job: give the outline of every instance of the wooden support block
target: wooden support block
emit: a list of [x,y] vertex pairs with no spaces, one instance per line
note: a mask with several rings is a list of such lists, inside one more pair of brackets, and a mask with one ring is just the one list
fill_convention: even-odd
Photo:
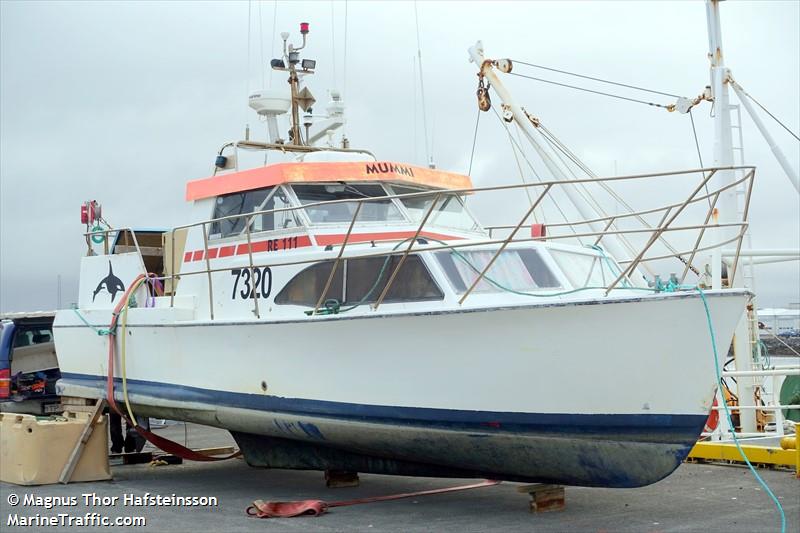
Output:
[[360,480],[357,472],[353,472],[333,470],[325,470],[326,487],[331,488],[355,487],[359,486]]
[[98,400],[93,411],[92,416],[88,419],[86,424],[65,465],[59,478],[60,483],[65,484],[69,482],[82,453],[94,429],[94,425],[102,414],[105,404],[105,400]]
[[60,399],[62,406],[71,406],[75,405],[82,406],[89,406],[94,407],[97,401],[95,400],[84,398],[66,396],[62,396]]
[[530,512],[532,513],[556,511],[560,511],[564,509],[565,505],[565,487],[558,485],[536,484],[517,487],[517,491],[521,493],[527,493],[531,496],[530,507]]
[[68,404],[63,404],[62,402],[62,407],[64,411],[76,413],[93,413],[95,409],[95,404],[90,405]]

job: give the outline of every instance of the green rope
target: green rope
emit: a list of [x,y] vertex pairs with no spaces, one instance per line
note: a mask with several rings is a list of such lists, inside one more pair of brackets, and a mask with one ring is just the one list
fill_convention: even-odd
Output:
[[[501,284],[487,275],[484,275],[482,279],[484,279],[497,288],[503,291],[524,296],[539,297],[549,297],[566,295],[588,290],[605,290],[607,287],[593,286],[589,286],[558,292],[547,292],[533,293],[515,290]],[[451,254],[456,256],[474,271],[475,273],[480,274],[481,270],[477,269],[465,256],[456,250],[450,250]],[[615,289],[632,290],[638,290],[650,292],[661,292],[654,288],[633,287],[625,286],[623,287],[618,287]]]
[[91,228],[92,235],[91,236],[91,240],[96,244],[102,244],[106,239],[106,235],[103,233],[104,229],[100,224],[98,224]]
[[[316,314],[320,315],[337,314],[350,311],[364,304],[371,296],[378,287],[388,265],[393,255],[388,255],[384,261],[375,281],[367,293],[356,303],[350,306],[342,308],[341,306],[343,302],[340,302],[334,298],[326,300],[323,308],[317,310]],[[394,252],[400,245],[412,239],[410,237],[399,242],[392,248]],[[306,315],[310,316],[314,314],[314,310],[305,311]]]
[[[598,245],[584,245],[587,247],[599,252],[606,263],[611,274],[613,275],[615,269],[614,267],[615,263],[612,263],[610,258],[608,257],[603,248]],[[631,286],[627,278],[623,276],[622,281],[623,287],[627,288]],[[622,275],[622,272],[617,265],[617,276]]]
[[762,360],[764,361],[763,366],[765,368],[769,368],[771,365],[771,361],[768,348],[766,344],[761,340],[759,339],[758,343],[761,349]]
[[[727,402],[723,401],[724,410],[731,432],[734,442],[739,453],[760,485],[763,487],[773,501],[779,512],[781,519],[781,533],[785,533],[786,527],[786,520],[784,511],[781,504],[774,494],[753,467],[742,448],[735,433],[735,427],[732,422],[729,408]],[[714,366],[718,384],[723,384],[721,375],[717,348],[711,316],[707,300],[703,291],[700,287],[694,287],[700,295],[705,311],[712,347],[714,359]]]
[[81,321],[88,327],[93,330],[96,334],[100,336],[105,336],[110,335],[116,330],[116,326],[112,329],[98,328],[89,323],[83,315],[79,311],[77,305],[73,304],[72,309]]

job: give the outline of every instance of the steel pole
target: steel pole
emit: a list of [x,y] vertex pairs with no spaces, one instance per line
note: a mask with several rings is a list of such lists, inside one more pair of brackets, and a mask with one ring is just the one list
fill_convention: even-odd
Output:
[[779,163],[792,184],[798,193],[800,193],[800,180],[783,153],[777,145],[753,107],[747,96],[742,89],[736,82],[731,80],[730,84],[736,93],[740,101],[762,135]]
[[[709,0],[706,5],[709,46],[709,57],[711,64],[711,86],[714,103],[714,128],[715,132],[714,147],[714,166],[723,167],[733,166],[733,155],[729,92],[728,84],[729,72],[724,63],[718,0]],[[735,330],[733,345],[736,369],[740,371],[752,370],[753,348],[750,344],[749,328],[745,312]],[[756,432],[756,412],[748,407],[755,405],[753,378],[749,377],[741,377],[737,382],[739,405],[745,407],[740,413],[741,432]],[[719,200],[719,222],[723,224],[734,222],[738,214],[735,186],[722,191]],[[713,289],[721,289],[722,250],[716,248],[713,255]],[[714,177],[715,188],[722,188],[733,183],[736,179],[733,171],[718,171]],[[719,228],[722,242],[733,236],[731,228]],[[728,273],[739,271],[735,264],[730,266]],[[736,280],[730,278],[727,283],[731,287],[736,286]]]

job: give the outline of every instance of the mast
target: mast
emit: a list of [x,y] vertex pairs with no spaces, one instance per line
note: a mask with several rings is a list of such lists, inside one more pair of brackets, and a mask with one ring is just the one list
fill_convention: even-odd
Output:
[[[709,46],[711,88],[714,105],[714,167],[727,167],[733,165],[733,152],[729,94],[730,72],[724,62],[718,0],[707,0],[706,7]],[[750,433],[756,432],[756,411],[751,407],[755,405],[754,378],[741,376],[737,381],[738,404],[745,408],[739,410],[741,432]],[[736,370],[753,370],[753,347],[750,342],[749,326],[746,311],[736,328],[733,343]],[[719,224],[736,222],[737,214],[736,187],[731,187],[722,192],[718,201]],[[712,289],[722,289],[722,251],[718,246],[714,251],[712,259]],[[719,170],[713,178],[716,189],[732,184],[735,180],[735,173],[731,170]],[[721,228],[716,230],[720,239],[726,240],[735,236],[736,230],[732,228]],[[737,279],[728,279],[728,286],[733,287],[740,284],[741,277],[739,268],[733,264],[728,268],[728,272],[735,271]]]

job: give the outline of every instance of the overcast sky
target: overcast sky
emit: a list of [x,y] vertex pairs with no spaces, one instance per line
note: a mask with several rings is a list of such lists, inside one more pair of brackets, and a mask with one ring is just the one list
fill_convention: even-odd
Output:
[[[265,130],[247,106],[246,94],[267,84],[285,84],[284,76],[272,76],[261,67],[279,47],[278,33],[289,30],[297,43],[299,21],[312,23],[306,56],[319,61],[311,89],[322,104],[330,87],[345,91],[349,120],[347,131],[353,146],[371,149],[379,158],[425,164],[419,79],[415,77],[417,43],[413,2],[277,2],[170,2],[27,2],[2,0],[0,8],[0,311],[50,309],[57,306],[57,276],[62,276],[62,305],[76,301],[79,263],[84,247],[78,209],[83,201],[97,198],[113,226],[166,227],[191,222],[190,206],[183,201],[185,181],[210,175],[216,150],[223,142],[242,137],[247,122],[261,138]],[[476,113],[476,68],[467,61],[467,48],[481,38],[490,57],[507,57],[687,96],[696,96],[708,82],[705,6],[702,2],[418,2],[429,143],[438,167],[463,173],[468,169]],[[512,78],[507,81],[517,100],[542,120],[598,174],[608,175],[696,168],[698,161],[688,117],[656,108]],[[800,130],[799,1],[729,2],[722,3],[722,31],[727,63],[738,82],[795,132]],[[758,167],[752,212],[753,245],[762,248],[800,248],[800,200],[749,119],[745,117],[745,160]],[[472,175],[477,186],[520,182],[503,128],[491,114],[482,116]],[[781,306],[800,301],[800,269],[797,262],[759,267],[757,285],[760,306]],[[694,113],[704,162],[712,162],[713,127],[707,103]],[[797,172],[800,168],[798,143],[768,119],[764,119]],[[579,81],[520,67],[514,70],[569,83]],[[666,104],[669,97],[621,91],[614,92]],[[496,205],[477,209],[495,223]],[[601,90],[609,89],[583,81],[579,84]],[[645,195],[628,199],[635,206]]]

